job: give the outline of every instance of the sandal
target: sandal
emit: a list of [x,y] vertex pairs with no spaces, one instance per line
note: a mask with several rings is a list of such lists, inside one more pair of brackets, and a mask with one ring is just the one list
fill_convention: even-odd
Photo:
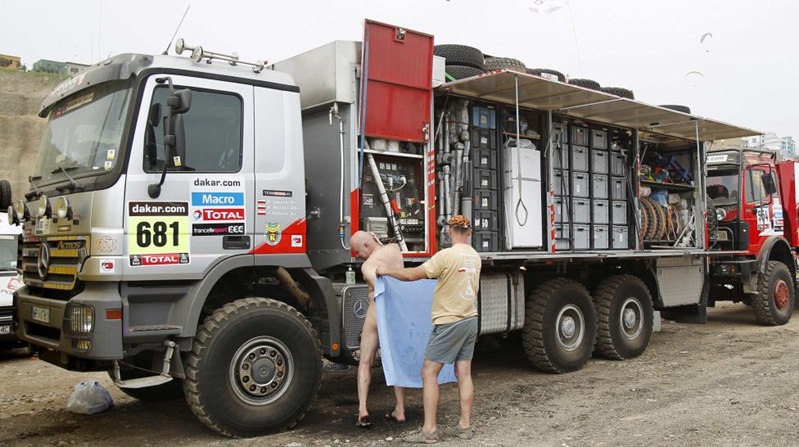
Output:
[[444,436],[448,438],[457,438],[465,440],[472,440],[474,433],[472,427],[466,428],[462,428],[458,425],[455,426],[444,431]]
[[393,410],[389,411],[384,414],[384,421],[386,422],[390,422],[399,424],[403,424],[406,420],[398,420],[394,415],[394,414]]
[[372,428],[369,416],[364,416],[366,417],[360,417],[356,420],[355,427],[363,429],[370,429]]
[[431,433],[427,433],[423,429],[413,434],[407,436],[402,440],[406,443],[429,444],[434,444],[438,442],[438,430]]

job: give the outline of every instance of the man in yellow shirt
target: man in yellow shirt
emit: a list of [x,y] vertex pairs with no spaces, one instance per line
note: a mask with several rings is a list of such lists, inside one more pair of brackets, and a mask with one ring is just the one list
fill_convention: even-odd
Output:
[[436,422],[437,408],[439,398],[438,375],[444,364],[455,363],[455,373],[457,378],[461,412],[458,424],[450,430],[449,435],[463,439],[471,439],[473,434],[470,419],[474,396],[474,387],[471,375],[471,365],[478,329],[476,301],[479,284],[481,260],[478,254],[469,244],[471,226],[468,218],[458,215],[449,220],[449,234],[453,243],[452,247],[440,251],[422,265],[411,268],[398,269],[382,266],[377,268],[376,273],[405,281],[412,281],[427,278],[439,278],[433,294],[432,315],[433,328],[427,347],[422,371],[424,411],[424,424],[420,433],[406,437],[404,441],[412,443],[436,443],[439,438]]

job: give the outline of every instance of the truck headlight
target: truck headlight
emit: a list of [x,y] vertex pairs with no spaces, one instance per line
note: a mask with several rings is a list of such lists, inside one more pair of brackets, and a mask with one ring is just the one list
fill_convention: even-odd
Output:
[[91,334],[93,330],[94,308],[88,305],[76,303],[68,303],[65,309],[63,329],[66,334],[71,337],[76,337],[85,338]]
[[16,224],[20,222],[17,218],[17,212],[16,214],[14,205],[9,205],[7,209],[7,222],[10,224]]
[[718,221],[721,221],[725,219],[727,214],[725,209],[721,208],[716,208],[716,217]]
[[51,211],[49,200],[46,195],[42,195],[36,202],[36,216],[34,217],[40,218],[45,217],[50,217]]
[[13,207],[18,221],[22,221],[26,220],[29,216],[28,210],[25,202],[21,199],[16,201]]
[[56,199],[54,209],[57,216],[62,219],[66,218],[71,219],[72,217],[72,210],[69,201],[66,196],[61,196]]

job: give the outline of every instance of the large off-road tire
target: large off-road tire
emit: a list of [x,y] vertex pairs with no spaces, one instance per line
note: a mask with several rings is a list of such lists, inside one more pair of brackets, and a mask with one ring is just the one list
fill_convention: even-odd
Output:
[[5,211],[12,203],[12,190],[10,182],[7,180],[0,180],[0,211]]
[[651,218],[647,209],[644,204],[642,199],[639,203],[639,209],[641,218],[639,232],[639,236],[641,240],[647,240],[647,234],[650,230]]
[[758,323],[771,326],[782,325],[786,324],[790,319],[795,306],[795,294],[794,285],[789,268],[784,263],[777,261],[768,261],[765,271],[760,273],[758,279],[758,296],[753,296],[751,300],[755,318]]
[[434,54],[446,58],[445,62],[447,66],[453,65],[473,67],[482,71],[484,68],[484,56],[481,50],[469,46],[454,44],[444,44],[434,46]]
[[567,80],[569,84],[578,86],[594,90],[601,90],[601,85],[597,82],[593,80],[589,79],[574,78]]
[[483,70],[476,68],[468,66],[456,65],[446,65],[445,70],[446,74],[450,76],[455,80],[467,78],[484,74]]
[[595,350],[604,356],[611,359],[620,360],[638,357],[646,350],[650,341],[653,329],[653,306],[651,296],[648,289],[641,279],[631,275],[624,274],[610,277],[604,280],[598,287],[594,295],[594,301],[596,306],[598,323]]
[[655,210],[652,206],[651,201],[647,198],[642,198],[640,202],[642,212],[646,213],[648,217],[648,224],[643,236],[643,240],[649,241],[653,239],[654,235],[658,230],[658,226],[657,217]]
[[305,415],[315,400],[321,381],[322,367],[320,342],[312,326],[296,309],[276,300],[261,298],[247,298],[234,301],[217,310],[207,318],[199,329],[186,364],[185,394],[191,409],[204,424],[217,432],[234,437],[252,437],[283,431],[296,425]]
[[625,88],[617,87],[600,87],[600,91],[611,94],[621,97],[633,100],[635,99],[633,91]]
[[578,282],[563,278],[556,278],[545,282],[536,288],[526,301],[525,322],[522,332],[522,342],[527,357],[534,367],[542,371],[552,373],[564,373],[581,369],[589,359],[596,339],[596,312],[588,291]]
[[509,69],[526,73],[526,67],[524,63],[517,59],[502,57],[489,57],[485,59],[484,68],[485,72],[488,72],[496,70]]
[[660,107],[684,113],[689,114],[691,113],[691,109],[687,106],[681,105],[660,105]]
[[[161,402],[184,398],[183,379],[174,378],[172,381],[156,386],[144,388],[125,388],[119,387],[119,390],[131,397],[146,402]],[[128,361],[140,369],[124,365],[121,365],[120,374],[122,380],[127,380],[156,375],[149,361],[146,365],[138,361],[141,359],[137,359]],[[109,370],[108,375],[113,380],[115,379],[114,370]]]

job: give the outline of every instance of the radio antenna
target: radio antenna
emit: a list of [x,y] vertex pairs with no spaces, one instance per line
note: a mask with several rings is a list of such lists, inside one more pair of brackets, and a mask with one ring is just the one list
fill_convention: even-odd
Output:
[[171,45],[175,38],[175,37],[179,30],[189,10],[191,5],[189,3],[175,31],[162,55],[168,55],[168,52]]

